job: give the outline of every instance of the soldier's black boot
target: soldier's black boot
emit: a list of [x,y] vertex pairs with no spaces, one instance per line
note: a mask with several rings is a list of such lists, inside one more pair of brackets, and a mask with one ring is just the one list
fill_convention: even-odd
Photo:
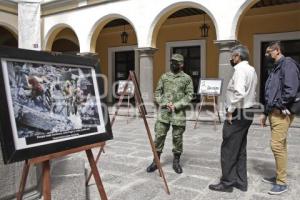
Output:
[[176,173],[181,174],[183,172],[182,168],[179,163],[180,161],[180,155],[182,154],[174,154],[173,164],[173,168]]
[[[157,169],[158,169],[154,159],[153,158],[153,162],[148,166],[146,170],[148,173],[153,172]],[[157,152],[158,157],[160,160],[161,153],[162,152]]]

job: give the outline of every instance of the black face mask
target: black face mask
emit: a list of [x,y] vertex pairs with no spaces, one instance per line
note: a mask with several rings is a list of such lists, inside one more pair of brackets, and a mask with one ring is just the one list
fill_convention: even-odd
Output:
[[180,66],[178,62],[177,61],[173,61],[172,59],[170,67],[171,72],[175,73],[175,74],[179,72],[180,70]]
[[230,59],[230,63],[233,68],[237,63],[234,63],[233,59]]
[[265,56],[267,62],[274,64],[275,63],[275,59],[270,56],[272,55],[269,55]]

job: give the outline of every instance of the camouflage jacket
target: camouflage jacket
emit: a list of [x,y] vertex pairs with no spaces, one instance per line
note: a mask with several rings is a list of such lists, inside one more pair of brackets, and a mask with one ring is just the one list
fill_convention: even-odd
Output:
[[[158,83],[157,87],[155,91],[155,100],[159,105],[160,110],[158,116],[157,120],[166,123],[171,123],[178,126],[185,126],[186,122],[186,115],[185,111],[187,106],[192,99],[193,95],[193,87],[192,80],[190,76],[181,71],[177,74],[173,74],[172,72],[168,72],[162,75]],[[175,108],[174,112],[169,111],[166,105],[171,102],[174,104]]]

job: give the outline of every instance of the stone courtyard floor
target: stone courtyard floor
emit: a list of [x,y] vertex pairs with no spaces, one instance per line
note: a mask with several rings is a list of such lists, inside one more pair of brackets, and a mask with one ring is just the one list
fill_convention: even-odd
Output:
[[[273,155],[270,149],[269,143],[270,139],[270,127],[262,128],[257,125],[258,118],[249,130],[247,150],[248,156],[248,175],[249,187],[247,192],[242,192],[236,189],[231,193],[224,193],[209,191],[208,184],[217,183],[221,173],[220,168],[220,147],[222,140],[222,124],[218,124],[215,131],[213,122],[201,122],[196,129],[193,128],[195,121],[188,121],[186,131],[184,134],[184,152],[181,159],[181,163],[183,168],[183,173],[179,175],[174,172],[172,168],[172,161],[173,157],[172,153],[171,132],[168,134],[163,154],[161,160],[162,166],[170,189],[171,195],[167,195],[164,189],[164,184],[157,171],[153,173],[147,173],[146,168],[152,161],[152,154],[142,119],[130,117],[118,116],[115,123],[112,128],[114,136],[113,140],[108,141],[105,150],[105,154],[102,154],[98,164],[103,183],[109,200],[203,200],[226,199],[251,200],[267,200],[271,199],[298,200],[300,192],[300,129],[295,121],[296,126],[290,128],[288,139],[288,169],[289,191],[279,196],[273,196],[266,194],[272,186],[261,181],[262,176],[273,176],[275,167]],[[92,179],[87,189],[87,196],[89,200],[93,200],[100,199],[96,185]],[[148,122],[153,136],[154,137],[153,129],[155,118],[148,118]],[[85,162],[86,170],[89,168],[87,162]],[[94,150],[95,155],[99,150]]]

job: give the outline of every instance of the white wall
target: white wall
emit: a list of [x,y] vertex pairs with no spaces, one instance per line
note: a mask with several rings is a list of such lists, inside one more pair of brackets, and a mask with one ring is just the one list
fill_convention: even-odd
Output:
[[223,40],[236,39],[236,32],[235,30],[238,19],[237,18],[238,14],[242,13],[241,9],[245,9],[251,0],[192,0],[188,1],[176,0],[130,0],[98,5],[57,14],[43,17],[43,34],[44,44],[46,43],[54,28],[60,24],[65,24],[72,27],[78,37],[80,45],[81,52],[86,52],[90,51],[91,39],[95,30],[99,26],[104,26],[109,21],[116,18],[123,18],[130,22],[136,32],[139,48],[148,47],[155,47],[155,42],[153,42],[153,34],[155,34],[160,27],[156,25],[173,12],[182,8],[191,7],[202,9],[208,14],[214,23],[217,33],[217,40]]

